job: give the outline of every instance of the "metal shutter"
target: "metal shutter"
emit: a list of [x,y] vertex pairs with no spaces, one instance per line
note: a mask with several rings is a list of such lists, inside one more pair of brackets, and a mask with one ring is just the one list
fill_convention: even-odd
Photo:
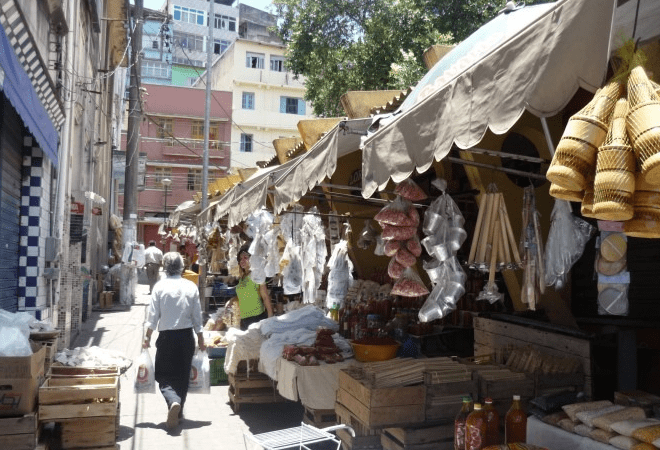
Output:
[[21,185],[21,172],[22,160],[21,156],[23,141],[23,125],[21,119],[6,98],[2,94],[0,127],[0,269],[0,308],[13,312],[18,308],[17,288],[18,284],[20,203]]

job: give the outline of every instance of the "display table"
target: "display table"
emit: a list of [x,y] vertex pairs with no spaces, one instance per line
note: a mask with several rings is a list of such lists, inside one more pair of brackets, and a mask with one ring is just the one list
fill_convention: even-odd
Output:
[[560,428],[546,423],[533,416],[529,416],[527,424],[527,443],[546,448],[549,450],[562,450],[566,449],[577,450],[617,450],[617,448],[611,445],[602,443],[589,438],[572,433]]
[[301,366],[294,362],[289,361],[283,358],[278,358],[277,365],[277,390],[284,398],[294,401],[300,401],[304,406],[311,409],[328,410],[334,409],[338,384],[338,374],[340,370],[362,363],[350,358],[340,363],[330,364],[322,363],[318,366]]

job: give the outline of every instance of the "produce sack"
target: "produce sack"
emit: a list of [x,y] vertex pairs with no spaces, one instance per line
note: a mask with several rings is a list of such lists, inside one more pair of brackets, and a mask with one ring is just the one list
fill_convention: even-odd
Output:
[[636,445],[640,443],[639,441],[633,438],[626,436],[616,435],[609,440],[609,444],[617,448],[625,450],[630,450]]
[[425,200],[427,197],[426,193],[413,181],[410,179],[406,179],[397,185],[395,189],[395,193],[408,200],[413,201],[418,201]]
[[412,254],[412,255],[416,257],[420,257],[421,255],[422,249],[419,238],[418,238],[416,234],[414,237],[405,242],[406,249]]
[[396,255],[397,251],[401,248],[401,241],[393,240],[387,240],[389,241],[385,241],[384,250],[384,255],[390,257]]
[[303,275],[303,271],[299,248],[292,244],[293,240],[292,240],[287,243],[282,260],[288,260],[289,262],[282,272],[283,278],[283,291],[284,295],[298,294],[302,291]]
[[381,235],[384,240],[397,240],[404,241],[410,239],[416,235],[417,229],[416,227],[404,227],[389,225],[384,225],[382,234]]
[[387,224],[391,225],[403,227],[417,226],[419,222],[419,216],[417,213],[416,217],[417,223],[415,223],[415,217],[416,211],[410,202],[398,196],[393,202],[388,204],[379,211],[374,218],[382,227]]
[[405,267],[396,261],[396,257],[392,257],[389,264],[388,265],[388,275],[393,279],[399,279],[403,273]]
[[197,350],[193,358],[189,382],[189,393],[210,394],[210,362],[207,351],[201,351]]
[[429,294],[428,290],[417,273],[412,267],[408,267],[404,271],[393,287],[390,295],[398,295],[408,297],[416,297]]
[[153,362],[147,349],[143,349],[137,361],[134,388],[135,393],[155,393],[155,371]]

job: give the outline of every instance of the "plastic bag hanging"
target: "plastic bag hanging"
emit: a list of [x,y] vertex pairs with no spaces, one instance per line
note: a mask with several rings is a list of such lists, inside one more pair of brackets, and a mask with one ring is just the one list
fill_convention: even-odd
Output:
[[134,393],[155,393],[155,368],[148,350],[144,347],[137,361],[136,373],[135,377],[134,388]]
[[393,287],[391,293],[393,295],[398,295],[406,297],[416,297],[429,294],[429,292],[416,271],[412,267],[408,267],[404,271]]
[[365,225],[359,236],[356,244],[358,248],[365,250],[367,249],[376,242],[377,232],[373,225],[372,220],[365,220]]
[[564,287],[567,276],[571,268],[584,252],[585,245],[595,231],[594,227],[582,219],[572,215],[570,204],[566,201],[556,200],[552,211],[551,224],[545,250],[545,284],[560,289]]
[[413,181],[409,178],[396,185],[395,193],[411,201],[418,201],[425,200],[427,197],[426,193]]

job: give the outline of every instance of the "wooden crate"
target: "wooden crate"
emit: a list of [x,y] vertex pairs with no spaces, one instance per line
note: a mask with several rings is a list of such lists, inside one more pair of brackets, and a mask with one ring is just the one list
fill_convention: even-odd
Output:
[[[380,430],[370,428],[365,425],[350,411],[346,407],[339,403],[335,403],[335,411],[338,423],[345,424],[351,426],[355,433],[356,437],[365,437],[377,435],[378,436],[380,435]],[[380,446],[380,441],[378,437],[378,444]]]
[[425,412],[426,421],[434,421],[448,419],[453,419],[458,413],[462,406],[462,397],[469,396],[475,401],[478,397],[479,390],[477,380],[462,381],[441,383],[433,383],[433,379],[429,374],[425,374],[426,397]]
[[316,427],[317,428],[323,428],[331,426],[337,424],[337,417],[334,409],[329,410],[327,409],[314,409],[304,406],[303,422]]
[[381,437],[381,443],[384,450],[454,450],[454,423],[451,421],[440,425],[408,428],[387,428],[383,430]]
[[337,437],[341,440],[343,450],[382,450],[380,431],[374,431],[374,434],[362,436],[353,436],[346,430],[340,429],[335,431]]
[[396,387],[390,388],[373,388],[361,380],[354,379],[347,371],[341,370],[339,374],[339,388],[337,392],[337,402],[342,405],[358,418],[358,420],[368,428],[375,428],[389,426],[394,426],[424,422],[425,418],[425,404],[426,390],[424,385]]
[[119,382],[117,377],[86,377],[82,378],[48,378],[39,389],[39,422],[58,421],[62,419],[107,416],[117,416]]
[[584,390],[589,398],[592,394],[592,378],[591,341],[586,338],[582,338],[547,330],[538,329],[531,326],[523,325],[480,317],[474,317],[474,356],[487,355],[504,355],[507,350],[528,346],[536,348],[541,352],[556,356],[577,358],[580,362],[584,376]]
[[78,378],[99,377],[120,376],[120,371],[118,366],[83,367],[69,366],[53,365],[48,373],[48,378]]
[[35,412],[18,417],[0,418],[0,449],[25,450],[35,450],[38,439],[38,429],[37,416]]
[[238,375],[228,374],[229,387],[228,393],[230,404],[234,412],[239,412],[241,404],[254,404],[282,402],[286,400],[277,392],[275,382],[270,379],[267,375],[259,372],[251,372],[249,378],[245,375]]
[[90,417],[70,419],[63,419],[57,420],[61,427],[61,448],[66,449],[89,448],[104,447],[116,445],[117,416],[106,416],[104,417]]

